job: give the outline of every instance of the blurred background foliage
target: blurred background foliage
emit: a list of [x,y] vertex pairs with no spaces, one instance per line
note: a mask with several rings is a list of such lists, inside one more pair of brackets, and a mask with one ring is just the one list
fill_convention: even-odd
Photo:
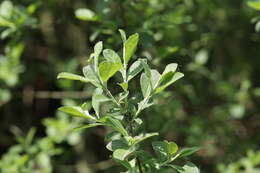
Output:
[[[71,105],[81,101],[89,102],[93,87],[70,81],[56,80],[57,74],[62,71],[66,71],[79,74],[82,66],[87,64],[87,59],[92,51],[92,47],[97,41],[102,40],[107,48],[112,48],[120,51],[121,41],[118,29],[123,29],[129,34],[139,32],[141,40],[136,58],[148,58],[152,66],[162,70],[167,63],[176,62],[185,76],[181,81],[156,98],[158,105],[149,110],[144,112],[145,131],[150,132],[160,131],[161,136],[169,140],[173,140],[181,146],[198,146],[202,148],[192,159],[200,168],[202,172],[237,173],[259,173],[260,159],[260,137],[259,133],[260,125],[260,82],[259,78],[260,68],[259,34],[260,28],[260,1],[181,0],[23,0],[1,1],[0,10],[0,122],[0,152],[2,156],[0,162],[0,170],[4,173],[25,173],[30,172],[41,173],[58,172],[69,173],[73,172],[82,173],[99,173],[119,172],[119,168],[109,158],[109,153],[105,148],[103,137],[109,129],[98,128],[81,133],[71,133],[71,129],[81,123],[76,119],[71,119],[65,115],[55,111],[61,105]],[[132,83],[132,87],[139,87],[139,83]]]

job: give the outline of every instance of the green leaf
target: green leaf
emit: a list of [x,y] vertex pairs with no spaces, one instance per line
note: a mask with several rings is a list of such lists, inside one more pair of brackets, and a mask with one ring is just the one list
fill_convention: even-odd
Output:
[[123,59],[124,57],[124,63],[127,64],[135,52],[136,50],[139,39],[139,35],[138,34],[134,34],[132,35],[125,41],[124,48],[124,54]]
[[151,92],[150,80],[149,79],[145,73],[142,73],[140,80],[141,90],[144,98],[148,97]]
[[159,84],[160,84],[158,88],[156,89],[155,93],[158,93],[162,91],[170,85],[176,81],[184,76],[184,74],[179,72],[177,72],[173,74],[172,72],[169,72],[164,75],[163,76],[160,80]]
[[98,66],[99,56],[101,53],[103,48],[103,44],[102,41],[99,41],[99,42],[95,44],[94,49],[94,56],[93,54],[94,58],[94,62],[95,72],[98,73]]
[[57,77],[59,79],[65,79],[74,80],[78,80],[82,82],[89,82],[91,81],[82,76],[70,73],[64,72],[60,73],[59,73]]
[[0,6],[0,16],[1,16],[7,19],[10,19],[12,15],[13,11],[13,5],[11,1],[7,0],[6,0],[2,2]]
[[84,8],[80,8],[75,11],[75,16],[79,19],[85,21],[96,21],[98,19],[97,16],[92,10]]
[[107,149],[111,151],[114,151],[118,149],[128,149],[129,147],[126,140],[124,139],[115,139],[117,140],[110,141],[106,146]]
[[75,131],[81,130],[94,127],[98,126],[102,126],[105,124],[99,123],[94,123],[86,125],[85,125],[72,129]]
[[128,155],[130,155],[132,152],[130,150],[124,149],[119,149],[115,150],[113,154],[113,158],[118,159],[116,160],[121,160],[122,161],[126,159]]
[[150,81],[151,79],[152,88],[155,89],[158,85],[161,77],[160,73],[156,70],[152,69],[151,72],[151,76]]
[[94,109],[97,116],[99,117],[99,111],[100,103],[105,102],[110,100],[109,98],[103,95],[103,90],[99,88],[97,88],[94,92],[92,98],[92,105]]
[[120,34],[123,41],[124,42],[125,42],[127,38],[126,39],[126,34],[124,30],[120,29],[119,30]]
[[106,49],[104,50],[103,51],[103,55],[106,60],[110,62],[117,63],[121,63],[121,60],[118,54],[114,51],[110,49]]
[[146,60],[142,59],[144,60],[141,60],[143,67],[146,75],[150,80],[151,76],[151,70],[148,65]]
[[111,126],[117,131],[123,135],[124,136],[129,136],[127,132],[119,120],[116,119],[111,117],[107,117]]
[[94,68],[96,68],[92,65],[87,65],[89,66],[85,66],[83,69],[83,73],[85,77],[86,78],[94,85],[97,87],[100,87],[101,89],[100,81],[99,83],[98,75],[95,71]]
[[69,114],[76,117],[80,117],[95,121],[96,121],[95,117],[91,116],[88,112],[89,111],[84,111],[81,107],[77,106],[62,106],[64,107],[60,107],[58,110]]
[[191,147],[189,148],[185,148],[181,150],[180,150],[179,154],[179,158],[185,157],[191,155],[200,150],[200,148],[198,147]]
[[194,163],[189,162],[183,166],[183,169],[185,170],[181,170],[180,173],[200,173],[199,169],[195,166],[197,165],[192,164]]
[[248,1],[247,4],[248,6],[256,10],[260,10],[260,2],[256,1]]
[[130,67],[128,71],[128,74],[127,81],[129,81],[133,78],[139,73],[142,71],[143,67],[141,60],[138,60],[134,62]]
[[117,84],[122,87],[121,88],[125,91],[129,90],[128,89],[128,83],[124,82]]
[[144,141],[145,140],[154,136],[160,135],[157,133],[145,133],[147,134],[142,134],[134,137],[134,144],[137,144]]
[[178,64],[174,63],[170,63],[172,64],[168,64],[165,68],[165,69],[163,73],[163,75],[169,72],[175,72],[178,66]]
[[170,167],[179,172],[184,171],[185,171],[181,166],[170,164],[168,164],[164,165]]
[[161,163],[162,162],[169,160],[172,156],[177,152],[178,148],[177,144],[173,142],[163,141],[155,141],[157,142],[153,142],[152,145],[156,155]]
[[107,82],[114,74],[122,68],[122,64],[120,63],[116,63],[105,61],[103,61],[103,62],[99,64],[99,70],[100,76],[103,82]]

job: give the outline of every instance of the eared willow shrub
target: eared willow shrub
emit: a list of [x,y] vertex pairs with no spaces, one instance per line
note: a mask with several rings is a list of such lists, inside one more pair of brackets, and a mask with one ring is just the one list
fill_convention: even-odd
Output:
[[[153,97],[184,76],[182,72],[176,72],[177,64],[175,63],[168,64],[161,75],[157,70],[150,68],[145,59],[138,59],[130,65],[129,63],[136,49],[139,38],[139,34],[133,34],[127,39],[124,31],[119,30],[123,41],[123,59],[114,51],[110,49],[103,49],[102,42],[98,42],[94,47],[94,53],[92,53],[89,62],[91,63],[83,68],[83,76],[73,74],[64,72],[59,74],[58,78],[77,80],[86,83],[90,83],[96,87],[92,97],[92,104],[95,114],[90,114],[86,107],[86,103],[79,106],[65,106],[58,109],[73,116],[86,119],[87,124],[75,129],[84,129],[99,126],[107,126],[114,130],[105,137],[107,144],[107,149],[113,152],[112,158],[128,170],[127,173],[149,173],[174,171],[184,173],[198,173],[199,171],[195,165],[189,162],[182,166],[175,165],[174,161],[189,155],[197,151],[196,147],[179,150],[176,143],[167,141],[156,141],[151,144],[156,156],[155,158],[141,148],[141,143],[149,138],[158,135],[158,133],[144,133],[138,134],[137,130],[143,123],[140,117],[143,110],[153,105]],[[142,100],[135,97],[131,97],[131,93],[129,89],[129,82],[137,77],[142,71],[140,81]],[[117,94],[112,94],[108,88],[109,79],[114,76],[117,72],[121,73],[122,79],[118,84],[123,90]],[[105,101],[105,106],[101,106]]]

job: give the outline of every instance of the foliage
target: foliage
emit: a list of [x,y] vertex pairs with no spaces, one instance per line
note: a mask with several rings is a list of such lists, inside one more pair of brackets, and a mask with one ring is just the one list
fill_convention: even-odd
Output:
[[256,173],[260,171],[259,169],[260,161],[260,153],[259,151],[253,152],[255,151],[248,151],[247,154],[247,156],[242,158],[237,161],[231,163],[227,165],[223,164],[220,164],[219,167],[219,172],[232,173],[247,173],[251,172],[252,173]]
[[21,37],[24,37],[24,30],[31,28],[35,26],[37,21],[32,15],[37,7],[36,3],[31,5],[26,8],[22,8],[17,6],[14,6],[12,2],[8,0],[4,0],[0,5],[0,33],[1,31],[0,40],[4,40],[9,37],[9,40],[4,49],[4,55],[0,55],[0,87],[1,85],[0,94],[0,106],[10,100],[11,94],[8,88],[14,87],[18,82],[18,75],[23,71],[23,67],[20,63],[20,58],[23,52],[24,48],[24,44]]
[[26,173],[30,172],[41,173],[49,173],[53,172],[52,159],[53,155],[54,156],[60,155],[64,153],[64,149],[60,146],[58,144],[66,142],[71,145],[75,145],[79,143],[80,135],[71,132],[74,123],[64,115],[60,114],[57,118],[50,118],[44,119],[43,123],[46,128],[46,132],[47,136],[40,138],[35,138],[36,130],[35,128],[31,128],[26,137],[20,136],[15,137],[19,143],[9,148],[8,152],[3,155],[0,161],[0,172],[19,173]]
[[[152,98],[173,83],[184,76],[181,72],[176,72],[178,64],[172,63],[167,66],[161,75],[157,70],[150,68],[145,59],[137,59],[131,66],[129,63],[135,53],[139,39],[139,34],[134,34],[127,38],[124,31],[120,30],[123,42],[123,48],[122,59],[115,51],[108,49],[103,49],[103,42],[98,42],[94,47],[94,52],[90,57],[90,64],[82,68],[84,76],[67,73],[59,73],[58,78],[73,80],[77,80],[88,83],[88,82],[97,87],[92,96],[92,106],[95,113],[90,114],[89,110],[85,109],[84,104],[80,106],[65,106],[58,109],[73,116],[86,119],[89,124],[76,128],[77,130],[100,126],[104,126],[111,127],[113,130],[105,137],[107,142],[107,149],[113,152],[112,158],[127,169],[129,173],[140,172],[138,173],[149,172],[165,172],[166,168],[171,168],[180,173],[197,173],[200,171],[192,164],[187,164],[181,167],[171,163],[179,158],[190,155],[198,150],[197,148],[187,148],[179,151],[176,143],[165,141],[156,141],[151,144],[156,155],[155,158],[140,147],[142,142],[154,136],[158,135],[158,133],[141,133],[137,131],[144,123],[139,117],[142,111],[154,104]],[[118,71],[121,75],[121,82],[117,84],[121,87],[121,92],[113,95],[108,88],[110,78],[114,76]],[[142,97],[138,96],[137,90],[130,92],[128,85],[131,79],[135,79],[143,69],[140,79],[140,84]],[[107,110],[100,110],[102,103],[109,105]]]

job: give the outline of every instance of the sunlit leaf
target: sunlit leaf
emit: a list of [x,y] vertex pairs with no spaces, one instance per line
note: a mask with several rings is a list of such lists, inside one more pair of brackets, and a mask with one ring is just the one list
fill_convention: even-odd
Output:
[[85,21],[95,21],[97,20],[97,16],[92,10],[84,8],[79,8],[81,9],[77,9],[75,12],[75,16],[79,19]]
[[59,79],[65,79],[74,80],[78,80],[82,82],[89,82],[91,81],[82,76],[70,73],[64,72],[60,73],[59,73],[57,77]]
[[107,82],[114,74],[122,68],[122,64],[120,63],[115,63],[107,61],[103,61],[103,62],[99,64],[99,70],[100,76],[103,82]]
[[135,52],[136,50],[139,39],[139,35],[138,34],[134,34],[132,35],[125,41],[124,48],[124,62],[127,64]]

